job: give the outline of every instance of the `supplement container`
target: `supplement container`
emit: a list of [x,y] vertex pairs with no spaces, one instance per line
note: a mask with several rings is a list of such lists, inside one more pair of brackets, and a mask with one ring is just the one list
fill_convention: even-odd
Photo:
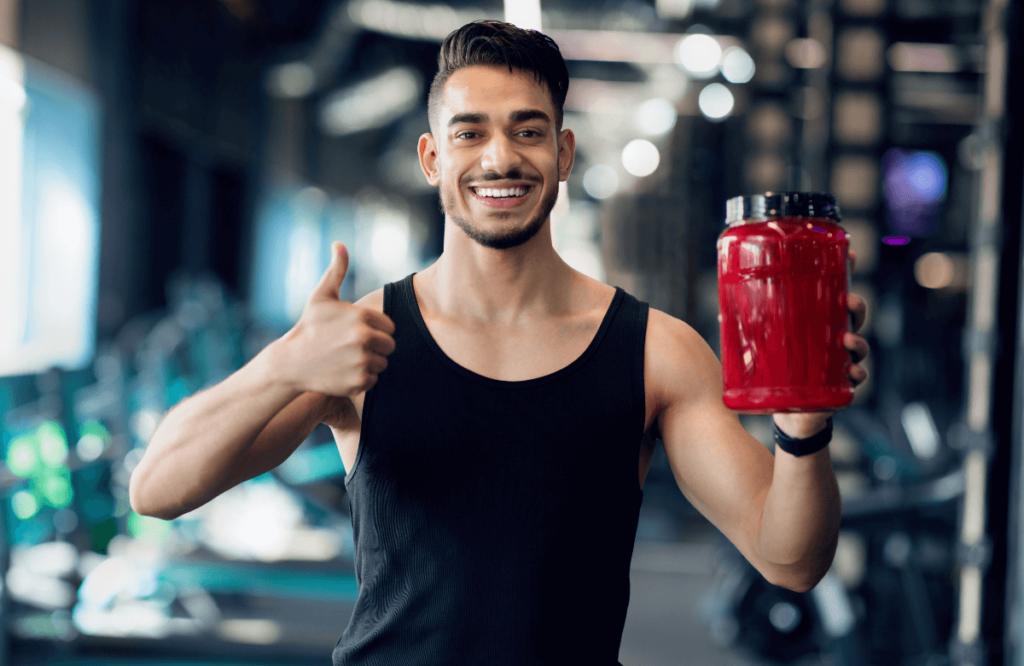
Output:
[[849,277],[849,240],[840,223],[840,213],[834,198],[824,193],[770,193],[739,197],[727,201],[726,229],[717,242],[722,367],[724,384],[723,399],[728,408],[748,413],[799,412],[833,409],[847,405],[853,400],[853,387],[846,375],[851,360],[842,338],[850,328],[850,315],[846,307]]

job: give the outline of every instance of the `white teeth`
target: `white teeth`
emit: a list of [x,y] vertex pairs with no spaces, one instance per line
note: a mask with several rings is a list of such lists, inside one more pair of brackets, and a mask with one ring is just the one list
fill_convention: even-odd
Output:
[[490,198],[500,198],[519,197],[524,195],[526,191],[526,187],[515,187],[511,188],[504,188],[500,189],[494,188],[474,188],[478,196]]

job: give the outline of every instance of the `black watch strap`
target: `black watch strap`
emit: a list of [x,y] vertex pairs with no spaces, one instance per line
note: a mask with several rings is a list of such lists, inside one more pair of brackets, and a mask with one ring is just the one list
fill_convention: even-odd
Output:
[[791,437],[780,430],[773,420],[774,441],[777,448],[798,457],[816,453],[828,445],[832,439],[833,431],[833,419],[828,417],[825,428],[810,437],[801,439]]

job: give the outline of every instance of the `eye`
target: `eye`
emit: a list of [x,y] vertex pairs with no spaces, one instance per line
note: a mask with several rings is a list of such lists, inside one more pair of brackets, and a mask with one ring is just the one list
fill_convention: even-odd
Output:
[[535,138],[541,135],[540,133],[534,130],[523,130],[517,133],[526,138]]
[[464,131],[456,134],[456,139],[472,139],[477,137],[478,133],[471,131]]

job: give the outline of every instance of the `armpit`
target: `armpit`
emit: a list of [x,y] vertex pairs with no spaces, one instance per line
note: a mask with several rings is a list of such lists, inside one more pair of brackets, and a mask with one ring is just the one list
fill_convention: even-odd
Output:
[[346,397],[327,396],[326,414],[322,420],[323,423],[333,428],[341,430],[345,430],[354,426],[358,428],[360,422],[360,418],[355,406],[350,398]]

